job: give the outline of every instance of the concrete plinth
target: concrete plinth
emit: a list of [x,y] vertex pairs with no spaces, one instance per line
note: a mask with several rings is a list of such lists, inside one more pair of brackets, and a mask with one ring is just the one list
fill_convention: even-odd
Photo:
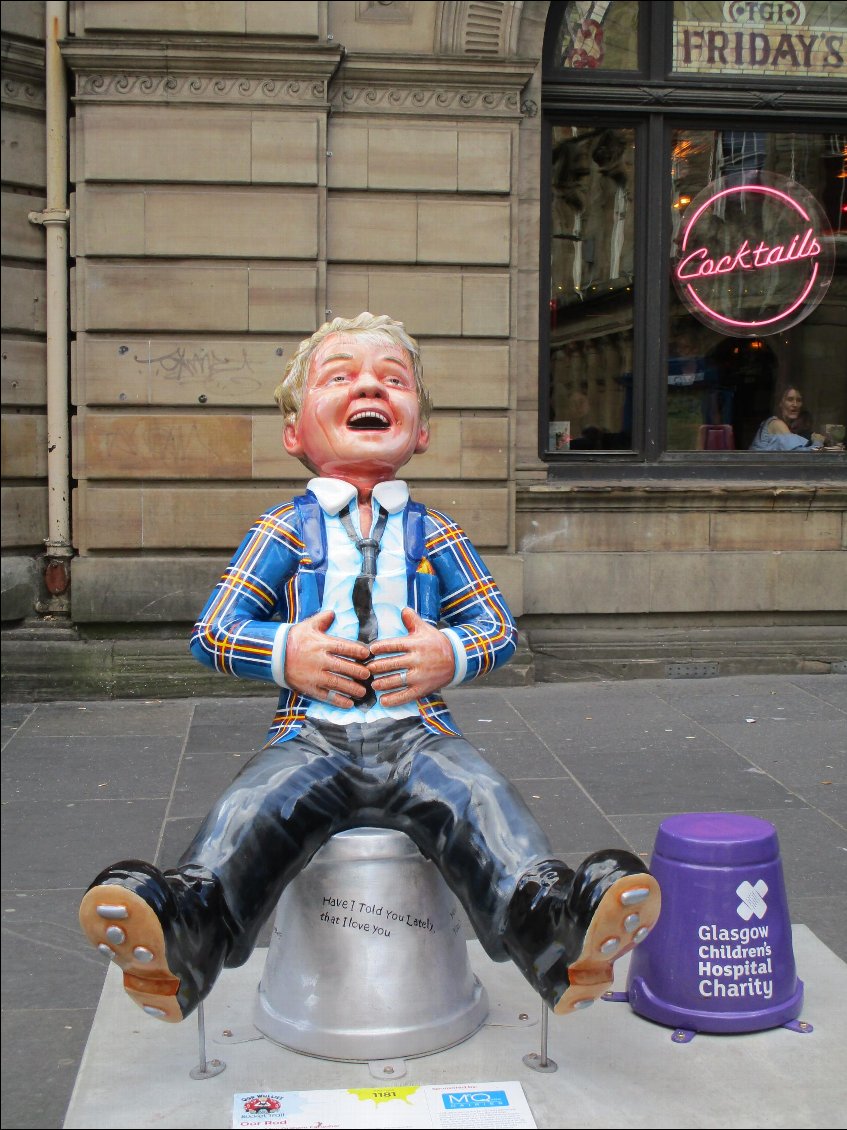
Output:
[[[122,1127],[229,1128],[234,1092],[376,1087],[387,1079],[404,1085],[516,1080],[521,1083],[539,1128],[691,1127],[756,1128],[843,1126],[846,1091],[842,1061],[847,1040],[847,966],[804,926],[794,926],[794,953],[807,990],[802,1016],[815,1030],[804,1035],[782,1028],[740,1035],[699,1035],[689,1043],[674,1042],[672,1030],[639,1017],[624,1003],[598,1002],[591,1010],[565,1019],[550,1016],[547,1055],[559,1065],[555,1073],[538,1073],[523,1063],[523,1056],[540,1050],[540,1003],[512,965],[490,963],[476,941],[469,944],[471,965],[489,993],[491,1009],[487,1022],[472,1038],[447,1051],[390,1064],[391,1072],[380,1075],[380,1064],[331,1062],[290,1052],[260,1036],[250,1018],[267,951],[257,950],[244,968],[225,972],[206,1003],[207,1060],[224,1059],[227,1069],[213,1078],[197,1081],[188,1076],[199,1060],[195,1020],[172,1026],[151,1022],[122,992],[119,969],[110,967],[64,1125],[66,1130]],[[624,991],[629,958],[617,964],[615,990]]]

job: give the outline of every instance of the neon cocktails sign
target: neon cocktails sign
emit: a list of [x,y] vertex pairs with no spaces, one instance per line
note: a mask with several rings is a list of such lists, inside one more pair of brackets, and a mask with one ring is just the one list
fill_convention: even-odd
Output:
[[682,219],[673,266],[673,279],[681,299],[698,319],[725,334],[736,336],[760,336],[786,329],[808,315],[822,299],[831,279],[834,262],[833,245],[820,207],[802,187],[784,178],[758,173],[755,183],[716,182],[708,186],[690,205]]

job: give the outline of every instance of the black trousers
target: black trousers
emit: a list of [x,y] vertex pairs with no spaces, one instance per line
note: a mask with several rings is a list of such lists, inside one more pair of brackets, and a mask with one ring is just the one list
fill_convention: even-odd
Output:
[[416,718],[343,727],[306,721],[298,735],[282,744],[264,749],[252,758],[213,807],[175,870],[187,874],[198,868],[216,876],[229,913],[231,939],[225,964],[238,966],[250,956],[259,931],[287,885],[332,835],[350,827],[373,826],[397,829],[407,834],[436,866],[465,909],[482,945],[493,960],[506,960],[503,938],[507,908],[519,879],[539,862],[550,859],[550,844],[514,786],[462,738],[433,734]]

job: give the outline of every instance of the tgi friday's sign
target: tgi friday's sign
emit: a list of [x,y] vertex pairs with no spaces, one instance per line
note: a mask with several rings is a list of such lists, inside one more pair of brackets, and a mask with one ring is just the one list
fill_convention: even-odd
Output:
[[804,319],[823,299],[832,277],[835,257],[833,240],[821,206],[803,187],[785,177],[758,171],[711,182],[688,206],[681,219],[673,250],[672,279],[681,299],[691,313],[709,327],[729,336],[763,336],[786,330]]
[[844,4],[821,5],[800,3],[793,0],[732,0],[722,5],[707,5],[711,9],[720,8],[721,22],[704,19],[675,21],[673,71],[687,73],[712,73],[806,77],[843,77],[847,70],[847,29],[842,20],[817,27],[818,21],[844,11]]

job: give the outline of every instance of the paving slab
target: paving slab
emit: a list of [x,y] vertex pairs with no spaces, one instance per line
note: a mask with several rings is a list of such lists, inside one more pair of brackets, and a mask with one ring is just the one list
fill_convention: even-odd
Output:
[[[803,1035],[782,1027],[739,1035],[698,1035],[688,1044],[675,1043],[672,1030],[640,1018],[626,1004],[601,1001],[583,1013],[566,1018],[550,1017],[547,1057],[558,1065],[555,1072],[537,1072],[523,1062],[524,1055],[541,1052],[541,1014],[538,1000],[512,965],[491,963],[477,942],[467,943],[472,967],[487,989],[492,1006],[489,1020],[469,1039],[452,1049],[396,1063],[388,1076],[382,1066],[324,1060],[290,1051],[259,1035],[252,1026],[252,1010],[267,951],[258,948],[244,967],[225,971],[205,1005],[206,1059],[225,1061],[226,1069],[215,1077],[196,1081],[188,1074],[199,1062],[198,1028],[192,1020],[173,1026],[150,1022],[122,991],[119,968],[109,969],[65,1121],[65,1130],[109,1128],[229,1128],[233,1094],[252,1091],[319,1090],[376,1087],[387,1079],[407,1085],[513,1080],[521,1082],[538,1128],[630,1129],[636,1127],[843,1128],[847,1091],[843,1052],[847,1039],[847,966],[806,927],[798,924],[793,933],[795,962],[806,991],[802,1017],[814,1030]],[[625,989],[628,957],[617,963],[615,990]]]
[[[515,783],[566,863],[575,868],[591,850],[627,846],[648,861],[661,820],[682,811],[699,811],[711,804],[772,821],[778,830],[792,923],[802,923],[834,954],[847,961],[847,674],[759,675],[683,680],[660,679],[455,688],[447,694],[451,710],[471,739]],[[78,929],[77,907],[87,885],[104,864],[132,856],[171,867],[183,852],[213,800],[264,739],[276,696],[251,696],[245,684],[243,697],[158,699],[4,703],[0,714],[3,755],[2,900],[3,1127],[60,1130],[107,971]],[[847,1128],[847,1115],[813,1103],[842,1093],[843,1068],[833,1068],[810,1097],[803,1059],[789,1071],[818,1120],[796,1123]],[[557,1092],[550,1124],[567,1125],[594,1110],[595,1093],[617,1085],[614,1079],[595,1077],[590,1088]],[[563,1064],[583,1050],[569,1046],[600,1014],[600,1005],[579,1021],[551,1023],[551,1046]],[[512,1078],[524,1052],[523,1043],[495,1064]],[[482,1071],[470,1060],[465,1077],[492,1078],[483,1054]],[[618,1048],[619,1019],[611,1033],[606,1059]],[[599,1125],[608,1114],[605,1097],[593,1116]],[[664,1096],[674,1112],[684,1107],[667,1088]],[[304,1069],[299,1055],[281,1084]],[[269,944],[271,919],[260,933],[260,947]],[[135,1027],[146,1019],[125,1001]],[[121,1105],[116,1106],[110,1125],[123,1126]],[[684,1108],[679,1122],[692,1126],[691,1107]],[[162,1027],[150,1022],[147,1035],[160,1038]],[[449,1058],[443,1077],[452,1082],[454,1060]],[[694,1099],[708,1110],[710,1100],[699,1090]],[[638,1033],[653,1026],[633,1016]],[[812,972],[800,970],[813,993]],[[721,1091],[720,1068],[711,1089]],[[782,1104],[765,1105],[765,1118]],[[768,1073],[758,1090],[773,1086]],[[508,972],[497,965],[495,983]],[[787,1045],[797,1055],[800,1037]]]

